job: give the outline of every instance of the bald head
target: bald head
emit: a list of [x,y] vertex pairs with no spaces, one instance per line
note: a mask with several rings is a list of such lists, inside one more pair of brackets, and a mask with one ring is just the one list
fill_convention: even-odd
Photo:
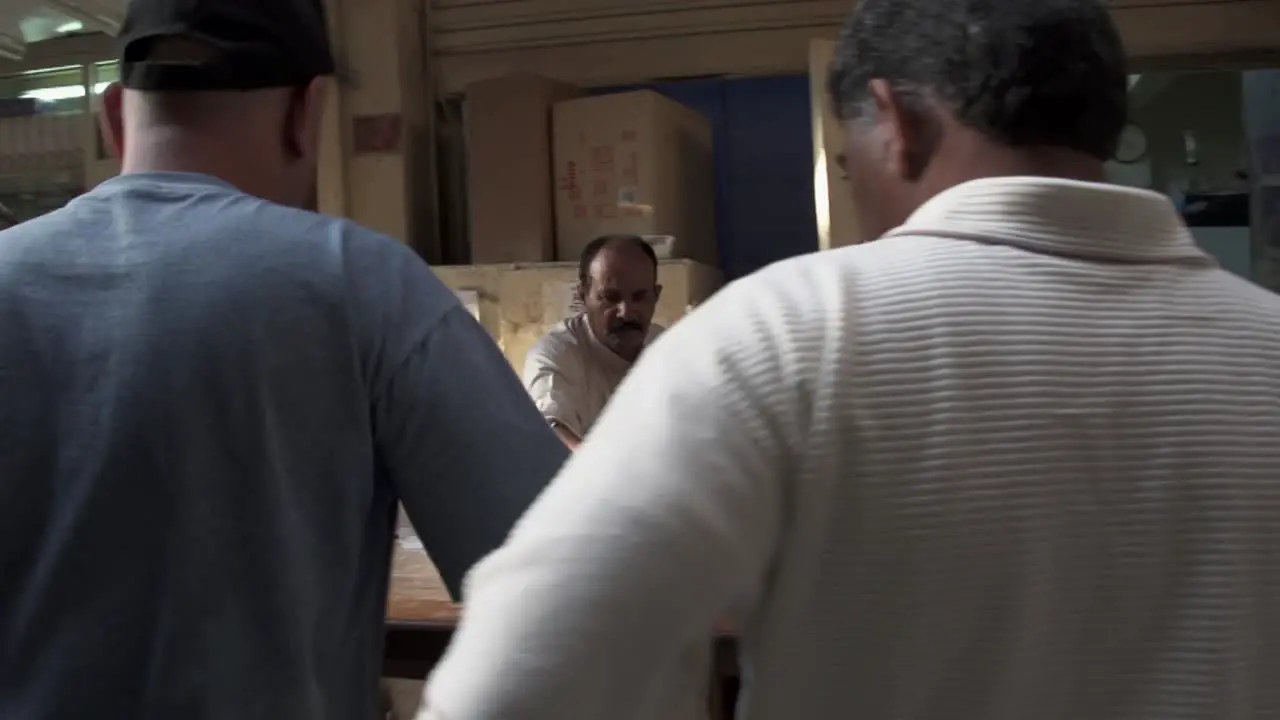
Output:
[[122,172],[182,172],[209,175],[231,183],[243,191],[282,204],[305,207],[314,195],[321,122],[328,80],[320,77],[303,87],[240,91],[154,92],[111,87],[103,96],[103,133],[122,160]]

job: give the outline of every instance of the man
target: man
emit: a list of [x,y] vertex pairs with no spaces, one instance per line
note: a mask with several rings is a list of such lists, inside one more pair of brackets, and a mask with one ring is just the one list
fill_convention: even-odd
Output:
[[1280,299],[1220,269],[1201,252],[1164,196],[1104,184],[1104,165],[1126,120],[1126,68],[1118,32],[1099,0],[860,0],[840,41],[828,87],[845,132],[843,160],[859,216],[877,242],[787,261],[728,287],[669,332],[620,387],[609,412],[502,548],[471,572],[466,619],[426,692],[431,714],[453,720],[584,720],[641,704],[646,690],[684,644],[705,634],[722,612],[735,610],[745,671],[742,720],[997,718],[1264,718],[1280,706],[1280,442]]
[[402,501],[451,591],[469,565],[495,547],[567,455],[490,339],[423,263],[401,244],[348,222],[295,209],[306,202],[315,183],[320,120],[332,62],[319,0],[134,0],[120,36],[122,85],[105,94],[103,110],[111,142],[123,152],[122,173],[56,211],[0,234],[0,668],[0,719],[203,718],[210,720],[368,718],[375,710],[395,501]]
[[[577,295],[582,311],[556,325],[527,355],[524,370],[525,386],[548,422],[569,449],[576,450],[646,346],[653,342],[665,329],[651,322],[662,290],[657,278],[658,260],[652,246],[636,235],[606,235],[589,242],[579,257]],[[653,697],[650,716],[671,720],[693,720],[707,717],[707,681],[711,673],[711,644],[702,637],[684,649],[670,666],[671,673]]]
[[657,257],[652,247],[637,235],[606,235],[591,241],[580,255],[578,295],[584,310],[558,324],[528,352],[524,366],[524,384],[545,418],[569,449],[576,448],[603,410],[613,392],[646,347],[663,329],[651,323],[662,288],[657,281]]

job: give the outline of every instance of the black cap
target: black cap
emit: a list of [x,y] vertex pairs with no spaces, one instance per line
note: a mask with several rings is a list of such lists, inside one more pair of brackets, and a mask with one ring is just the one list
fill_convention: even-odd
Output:
[[[329,41],[323,0],[130,0],[118,38],[121,83],[126,88],[150,91],[189,91],[246,90],[303,86],[318,77],[335,74],[335,64]],[[181,41],[176,43],[156,43],[167,38]]]

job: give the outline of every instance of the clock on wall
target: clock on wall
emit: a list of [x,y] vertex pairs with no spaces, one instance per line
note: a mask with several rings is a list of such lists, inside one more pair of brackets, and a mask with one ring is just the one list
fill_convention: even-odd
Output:
[[1137,124],[1129,123],[1122,130],[1113,160],[1122,164],[1131,164],[1139,162],[1147,158],[1148,150],[1147,138],[1144,131]]

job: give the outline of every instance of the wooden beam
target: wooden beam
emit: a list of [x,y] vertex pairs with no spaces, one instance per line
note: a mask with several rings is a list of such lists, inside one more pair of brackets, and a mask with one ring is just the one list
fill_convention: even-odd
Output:
[[404,136],[403,146],[406,240],[427,262],[438,265],[444,256],[440,215],[441,199],[437,141],[437,78],[430,0],[396,0],[397,38],[400,99]]
[[[850,2],[835,4],[817,1],[732,3],[718,0],[699,5],[698,11],[678,12],[681,4],[668,0],[647,3],[613,3],[619,8],[606,23],[594,17],[605,12],[598,4],[576,2],[572,11],[537,13],[538,8],[569,7],[569,0],[528,0],[516,3],[450,3],[439,37],[441,91],[446,94],[463,92],[467,84],[519,69],[586,86],[626,85],[652,79],[717,75],[777,75],[806,73],[809,40],[836,38]],[[1280,3],[1275,0],[1125,0],[1113,4],[1112,12],[1137,73],[1152,67],[1182,69],[1225,64],[1264,66],[1280,49]],[[623,8],[631,17],[618,17]]]
[[329,94],[321,128],[321,148],[317,168],[317,211],[330,215],[344,217],[349,214],[348,193],[347,159],[350,147],[347,130],[350,126],[345,98],[348,89],[343,68],[347,65],[342,22],[342,0],[325,0],[330,39],[339,67],[339,79],[333,85]]

